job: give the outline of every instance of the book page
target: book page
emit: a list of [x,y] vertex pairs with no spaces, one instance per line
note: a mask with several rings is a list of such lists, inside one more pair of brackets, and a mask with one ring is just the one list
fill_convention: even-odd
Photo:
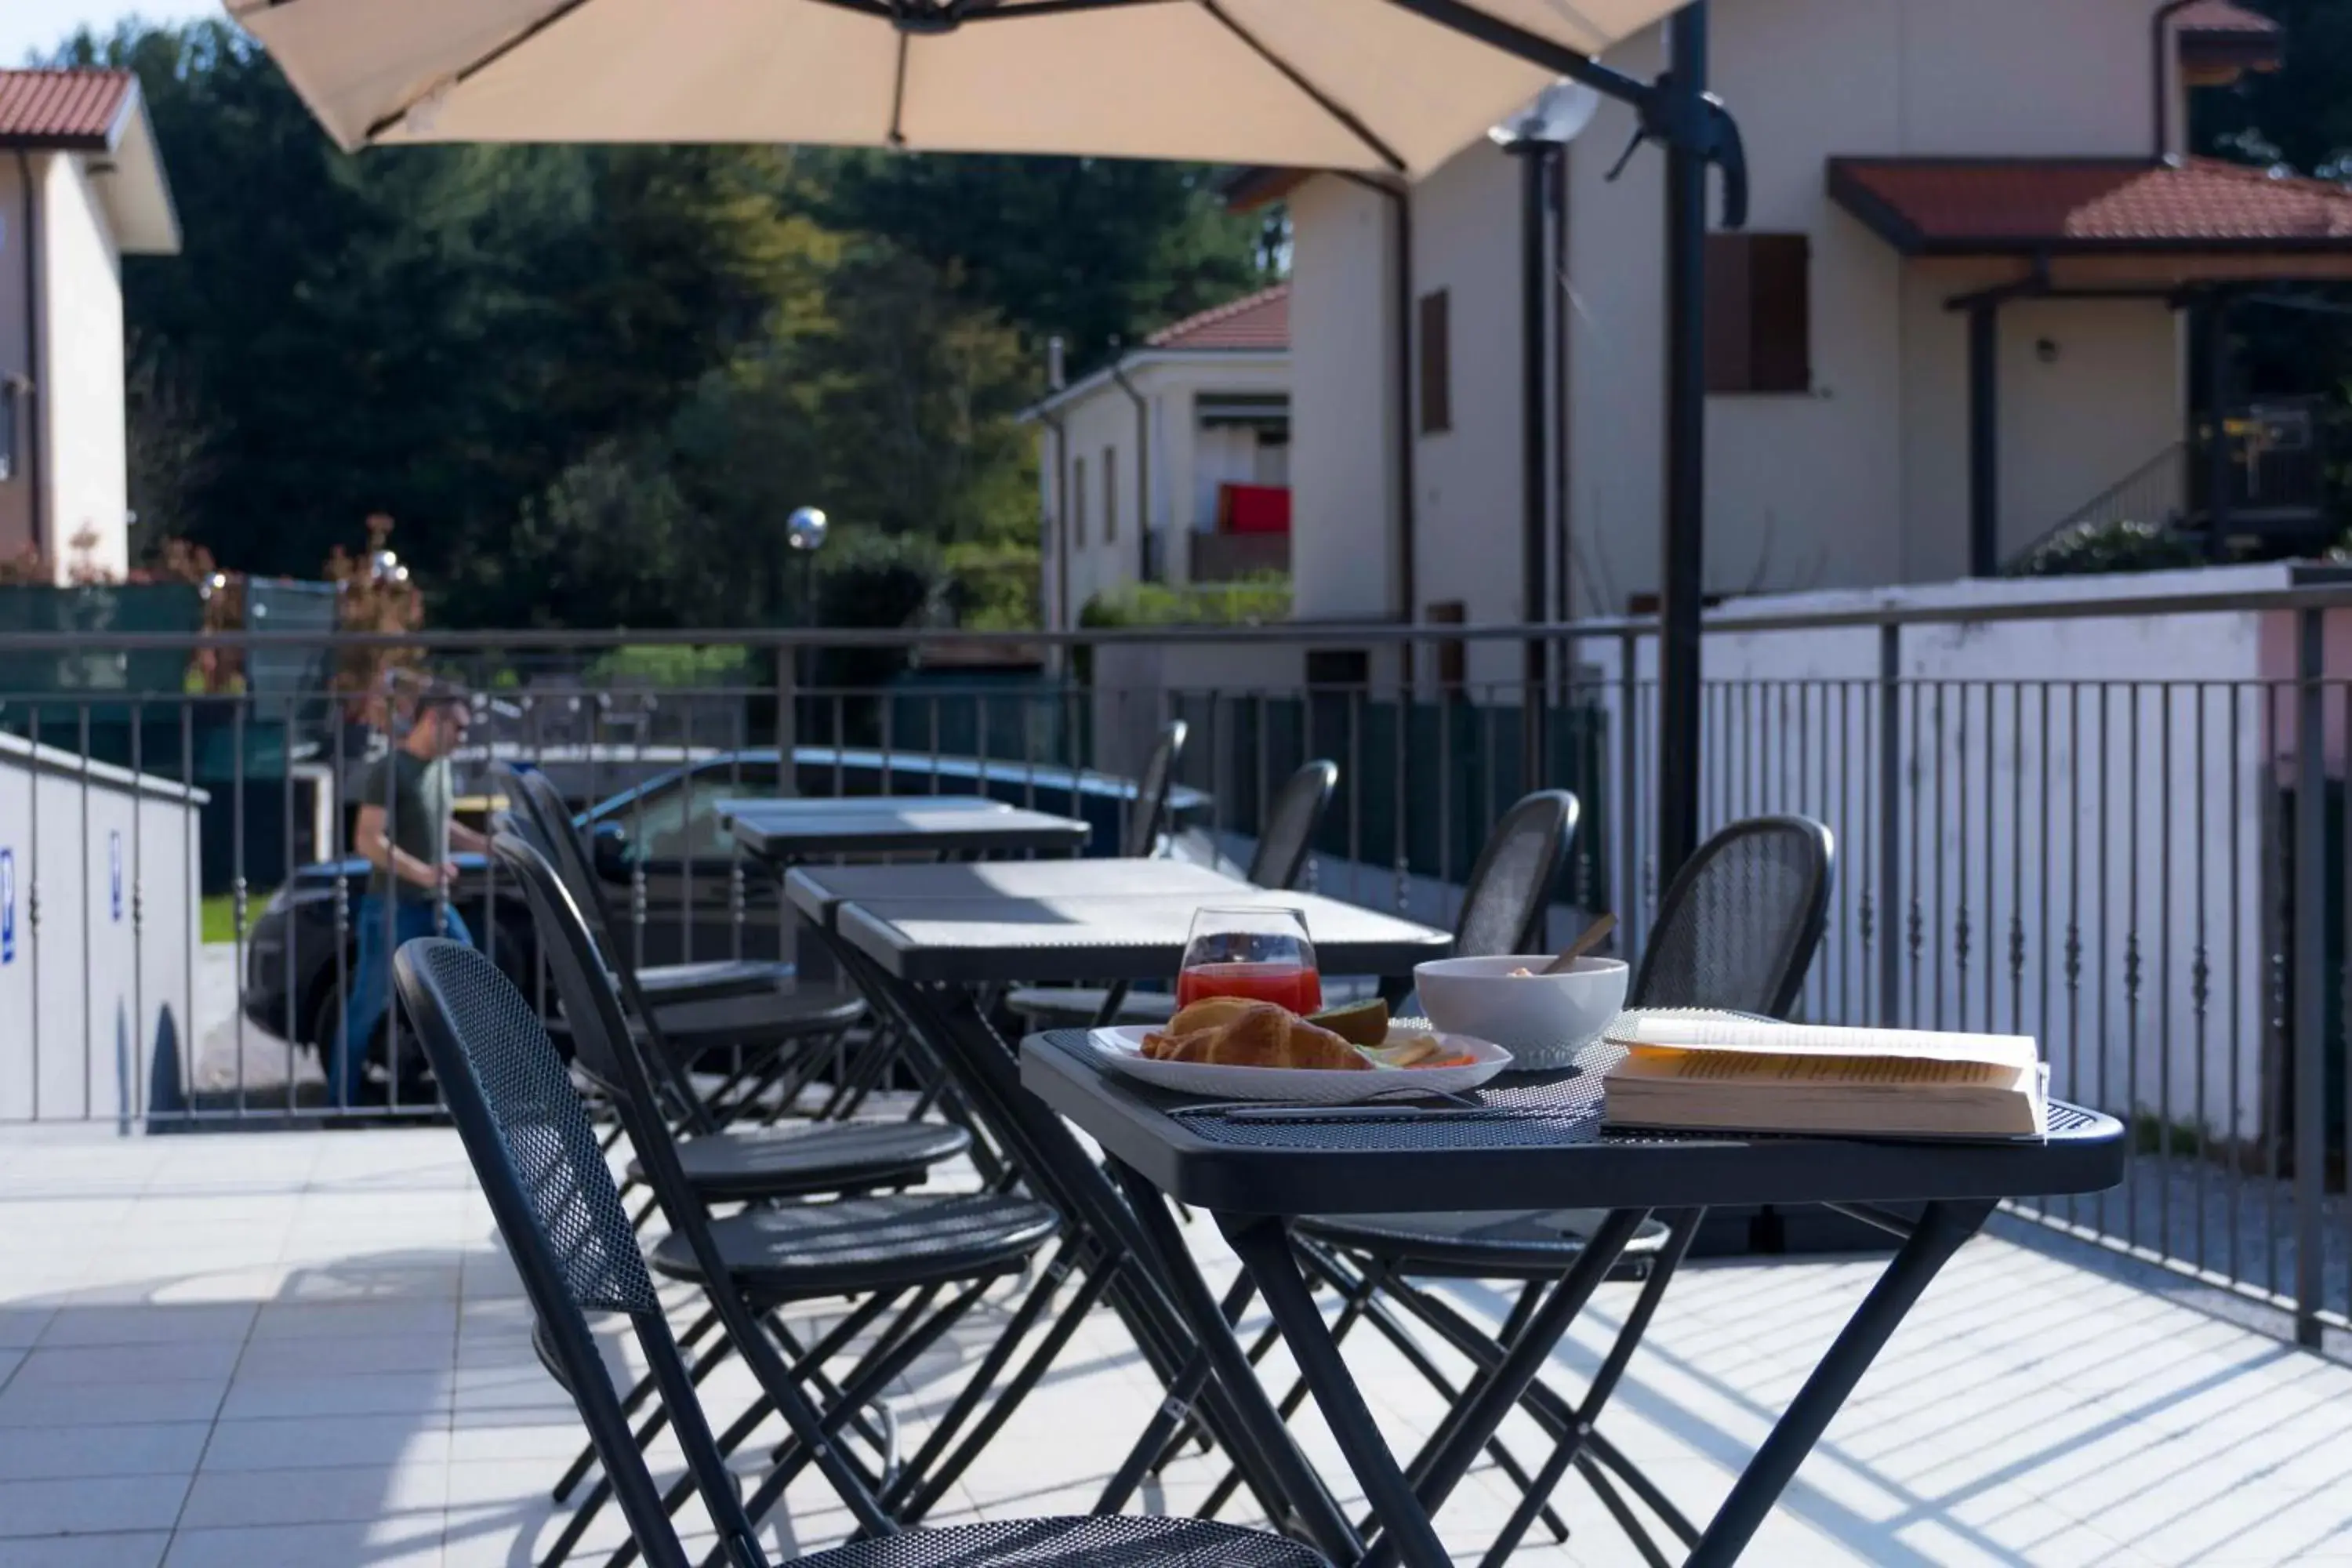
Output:
[[1759,1054],[1716,1049],[1633,1052],[1606,1077],[1735,1084],[1790,1083],[1878,1088],[1962,1088],[2025,1089],[2029,1083],[2024,1069],[2008,1066],[1908,1057]]
[[1813,1057],[1843,1059],[1871,1058],[1950,1063],[1979,1063],[2017,1070],[2039,1062],[2038,1044],[2027,1037],[1762,1023],[1740,1019],[1685,1016],[1633,1019],[1610,1037],[1642,1056],[1668,1052],[1741,1052],[1776,1057]]

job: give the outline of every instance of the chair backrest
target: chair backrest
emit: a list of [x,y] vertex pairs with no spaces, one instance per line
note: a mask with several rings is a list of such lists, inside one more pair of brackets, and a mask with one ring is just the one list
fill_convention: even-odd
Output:
[[1245,876],[1252,883],[1273,890],[1294,888],[1312,850],[1314,837],[1327,810],[1339,776],[1338,765],[1327,759],[1307,762],[1287,780],[1275,796],[1262,824],[1257,845]]
[[437,938],[404,943],[394,958],[395,981],[541,1327],[639,1547],[653,1568],[688,1568],[689,1560],[636,1446],[584,1316],[589,1310],[624,1314],[632,1324],[704,1503],[738,1568],[767,1567],[711,1436],[590,1121],[537,1015],[492,962],[466,944]]
[[[689,1247],[709,1299],[738,1351],[797,1435],[816,1432],[820,1419],[740,1291],[711,1230],[708,1212],[685,1174],[675,1138],[659,1114],[653,1081],[577,906],[547,859],[517,836],[500,833],[491,839],[491,854],[522,888],[574,1041],[577,1063],[607,1095],[668,1227]],[[871,1496],[830,1452],[817,1460],[863,1530],[891,1534],[896,1527]]]
[[1664,895],[1628,995],[1631,1005],[1711,1007],[1781,1017],[1792,1007],[1822,933],[1834,873],[1833,837],[1824,824],[1795,815],[1749,818],[1724,828],[1704,844],[1676,876]]
[[1165,726],[1137,782],[1134,801],[1120,847],[1122,857],[1143,858],[1152,855],[1166,827],[1174,774],[1189,734],[1187,722],[1177,719]]
[[561,879],[609,962],[617,965],[628,962],[629,955],[618,950],[610,911],[567,803],[543,773],[499,763],[492,771],[516,808],[517,826],[521,826]]
[[1577,797],[1564,790],[1533,792],[1514,805],[1495,826],[1469,876],[1454,933],[1454,956],[1486,957],[1531,952],[1541,940],[1545,916],[1580,819]]
[[[509,772],[509,798],[520,803],[493,837],[492,866],[512,871],[517,862],[496,852],[496,838],[504,837],[529,849],[555,880],[566,905],[585,935],[595,973],[615,976],[625,1010],[634,1014],[656,1048],[652,1075],[670,1111],[689,1131],[711,1131],[717,1123],[659,1029],[655,1014],[639,989],[635,972],[599,916],[603,908],[593,875],[572,879],[562,872],[567,846],[576,852],[577,839],[567,816],[561,815],[561,798],[544,780]],[[613,1069],[585,1059],[581,1064],[593,1081],[609,1094],[618,1091],[609,1080]],[[559,812],[551,831],[546,801],[533,799],[534,784],[551,798]],[[541,930],[542,948],[551,940],[546,920],[534,902],[534,923]],[[572,1006],[558,988],[569,1026]],[[610,984],[596,988],[610,999]]]

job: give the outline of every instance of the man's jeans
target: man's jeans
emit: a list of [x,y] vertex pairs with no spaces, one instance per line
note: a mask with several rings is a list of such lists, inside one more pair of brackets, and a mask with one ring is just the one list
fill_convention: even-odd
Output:
[[341,1037],[326,1063],[330,1105],[344,1108],[362,1103],[367,1046],[390,1001],[392,953],[407,941],[438,934],[471,944],[470,933],[456,909],[434,900],[392,900],[389,943],[387,940],[386,899],[364,894],[358,900],[354,918],[358,945],[349,976],[349,987]]

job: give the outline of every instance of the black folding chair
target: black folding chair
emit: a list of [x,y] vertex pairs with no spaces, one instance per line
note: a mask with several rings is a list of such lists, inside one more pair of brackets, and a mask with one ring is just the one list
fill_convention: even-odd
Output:
[[[1309,761],[1289,777],[1274,796],[1245,875],[1253,885],[1275,891],[1293,889],[1309,860],[1314,840],[1336,787],[1339,770],[1332,761]],[[1112,988],[1077,987],[1018,988],[1006,996],[1005,1006],[1032,1030],[1105,1023],[1160,1023],[1173,1015],[1172,994],[1120,992],[1115,1007]]]
[[[878,1471],[861,1468],[835,1436],[981,1300],[991,1284],[1018,1270],[1060,1230],[1059,1215],[1039,1202],[1000,1194],[849,1196],[835,1202],[751,1207],[724,1219],[710,1216],[656,1103],[655,1086],[577,908],[547,861],[514,834],[499,833],[491,843],[499,865],[517,878],[531,907],[554,984],[572,1026],[576,1066],[609,1101],[627,1135],[641,1172],[671,1230],[651,1253],[661,1273],[701,1286],[720,1334],[695,1367],[697,1382],[730,1352],[741,1354],[761,1387],[761,1397],[717,1440],[723,1453],[744,1442],[770,1413],[782,1414],[793,1436],[747,1510],[755,1521],[813,1459],[865,1528],[877,1529],[891,1520],[877,1493],[897,1479],[887,1431],[871,1435],[885,1450]],[[786,1303],[834,1298],[863,1298],[841,1322],[811,1346],[795,1342],[773,1314]],[[894,1312],[896,1316],[837,1384],[824,1369],[854,1339]],[[560,1561],[605,1498],[608,1478],[583,1505],[547,1561]]]
[[[572,1397],[629,1523],[634,1544],[656,1568],[689,1568],[666,1499],[645,1463],[584,1314],[612,1312],[628,1320],[688,1463],[683,1485],[698,1493],[721,1542],[714,1557],[733,1568],[768,1568],[768,1561],[705,1416],[587,1119],[538,1016],[490,962],[461,943],[430,938],[406,944],[395,957],[395,983],[441,1081],[454,1118],[538,1319],[534,1339],[551,1373]],[[800,1560],[812,1568],[1317,1568],[1315,1553],[1279,1538],[1190,1520],[1111,1518],[1013,1521],[943,1531],[898,1533],[887,1519],[860,1520],[860,1532],[877,1537]]]
[[509,819],[552,864],[611,970],[622,978],[634,1028],[648,1037],[667,1058],[687,1066],[723,1050],[737,1058],[730,1073],[704,1076],[695,1089],[723,1122],[762,1107],[776,1114],[788,1108],[797,1083],[784,1086],[787,1050],[803,1047],[810,1065],[835,1056],[844,1037],[866,1014],[863,999],[846,987],[803,987],[790,966],[776,963],[640,969],[634,962],[633,945],[616,928],[586,850],[562,797],[543,774],[499,765],[496,771],[513,806]]
[[1180,719],[1165,725],[1138,779],[1119,849],[1120,856],[1132,858],[1150,858],[1157,853],[1160,841],[1170,826],[1170,803],[1175,774],[1189,736],[1189,725]]
[[[1294,1227],[1311,1268],[1341,1294],[1336,1338],[1360,1321],[1370,1322],[1451,1401],[1461,1393],[1388,1307],[1396,1303],[1483,1373],[1497,1363],[1546,1285],[1574,1265],[1601,1216],[1589,1212],[1502,1212],[1302,1219]],[[1827,827],[1803,817],[1774,816],[1735,823],[1705,844],[1670,885],[1628,994],[1631,1006],[1703,1006],[1781,1017],[1793,1005],[1823,930],[1833,868],[1833,845]],[[1539,1516],[1563,1540],[1566,1527],[1549,1505],[1549,1494],[1572,1466],[1648,1562],[1667,1561],[1618,1487],[1633,1491],[1687,1548],[1699,1532],[1593,1426],[1622,1375],[1704,1215],[1688,1209],[1637,1230],[1615,1278],[1643,1278],[1643,1289],[1580,1405],[1536,1382],[1522,1403],[1556,1445],[1549,1460],[1532,1476],[1504,1449],[1492,1450],[1523,1498],[1484,1561],[1491,1568],[1505,1562]],[[1516,1279],[1523,1292],[1499,1332],[1490,1333],[1421,1281],[1433,1279]],[[1283,1408],[1294,1410],[1302,1392],[1294,1390]]]

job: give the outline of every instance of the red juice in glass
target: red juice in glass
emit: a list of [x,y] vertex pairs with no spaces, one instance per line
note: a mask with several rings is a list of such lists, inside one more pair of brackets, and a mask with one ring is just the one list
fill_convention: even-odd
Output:
[[1178,975],[1177,1005],[1180,1009],[1198,1000],[1216,996],[1232,996],[1275,1004],[1302,1016],[1319,1011],[1323,1003],[1318,970],[1296,963],[1212,962],[1187,965]]

